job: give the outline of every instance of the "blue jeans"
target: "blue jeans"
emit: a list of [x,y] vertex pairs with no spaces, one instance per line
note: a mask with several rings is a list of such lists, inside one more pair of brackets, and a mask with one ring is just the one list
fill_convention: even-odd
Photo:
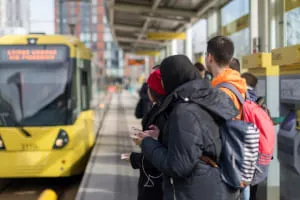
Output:
[[248,185],[247,187],[242,190],[242,195],[240,196],[243,196],[243,200],[249,200],[250,198],[250,186]]

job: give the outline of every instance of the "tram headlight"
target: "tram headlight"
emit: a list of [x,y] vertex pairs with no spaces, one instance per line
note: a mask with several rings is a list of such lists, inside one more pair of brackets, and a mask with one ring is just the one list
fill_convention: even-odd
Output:
[[68,144],[69,140],[67,132],[62,129],[59,132],[57,137],[54,143],[53,148],[54,149],[59,149],[64,147]]
[[0,135],[0,150],[4,150],[5,148],[5,146],[2,138],[1,137]]

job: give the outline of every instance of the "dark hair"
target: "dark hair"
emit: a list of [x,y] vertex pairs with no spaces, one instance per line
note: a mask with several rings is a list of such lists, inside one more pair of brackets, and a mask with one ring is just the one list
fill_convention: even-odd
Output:
[[211,54],[214,58],[217,64],[221,65],[219,66],[224,66],[229,64],[233,56],[234,50],[234,45],[232,41],[228,38],[224,36],[216,36],[208,41],[207,46],[207,53]]
[[154,99],[154,101],[158,102],[156,103],[161,103],[164,97],[164,96],[157,93],[152,89],[149,87],[149,91],[151,95]]
[[252,87],[255,88],[257,84],[258,80],[255,75],[251,74],[253,73],[245,72],[247,73],[244,73],[240,76],[246,80],[247,85]]
[[159,69],[160,67],[160,65],[159,64],[154,66],[153,65],[152,70]]
[[201,63],[197,62],[193,65],[201,72],[205,70],[205,69],[204,65]]
[[238,59],[236,58],[232,58],[232,59],[229,65],[231,69],[235,70],[239,72],[240,72],[240,63]]

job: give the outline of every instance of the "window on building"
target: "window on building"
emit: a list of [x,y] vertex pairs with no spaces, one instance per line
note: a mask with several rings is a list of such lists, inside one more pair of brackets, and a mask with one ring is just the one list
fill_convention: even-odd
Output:
[[97,33],[93,33],[92,36],[92,41],[95,42],[97,41]]
[[88,41],[85,43],[87,48],[91,48],[91,44],[90,41]]
[[71,16],[74,16],[75,14],[75,10],[76,10],[75,6],[75,2],[70,2],[70,12]]
[[21,10],[20,3],[21,2],[17,1],[15,3],[15,8],[17,12],[14,12],[14,14],[16,22],[15,24],[18,26],[22,26],[22,24],[23,24],[21,19],[20,16]]
[[93,15],[92,18],[92,22],[93,24],[97,24],[97,15]]
[[67,24],[63,24],[61,32],[63,34],[69,34],[69,28]]
[[104,42],[104,46],[105,50],[109,50],[113,47],[111,47],[111,42]]
[[297,7],[296,4],[291,4],[294,2],[290,2],[293,0],[286,0],[286,8],[285,12],[286,26],[286,37],[287,41],[286,42],[287,46],[290,46],[295,45],[300,43],[300,28],[299,30],[300,24],[300,7]]
[[92,16],[96,16],[97,14],[97,7],[93,6],[92,7]]
[[92,27],[93,32],[99,32],[97,31],[98,25],[98,24],[93,24]]
[[81,32],[87,33],[90,32],[90,27],[89,23],[81,23]]
[[97,42],[93,42],[92,45],[92,50],[95,51],[97,50]]
[[85,40],[85,38],[84,33],[80,33],[80,39],[81,41]]
[[119,53],[118,55],[118,49],[116,49],[114,53],[115,59],[119,59],[118,58]]
[[110,60],[106,59],[105,60],[105,67],[108,68],[110,67]]
[[68,3],[66,2],[65,1],[62,5],[62,11],[63,11],[60,16],[60,17],[63,21],[63,22],[67,20],[68,16]]
[[105,15],[103,18],[103,24],[108,24],[107,17]]
[[[250,41],[249,22],[250,21],[245,18],[249,18],[249,10],[250,12],[249,5],[249,0],[234,0],[236,1],[232,1],[226,5],[221,9],[221,14],[222,34],[228,36],[234,43],[235,49],[235,53],[234,57],[241,58],[241,56],[246,55],[250,53]],[[239,21],[247,21],[248,24],[245,24],[246,28],[238,29],[232,30],[232,23],[239,23]]]
[[118,63],[119,65],[118,60],[114,59],[110,61],[112,62],[112,68],[118,68]]
[[69,20],[70,22],[70,24],[76,24],[76,16],[74,15],[75,16],[71,16]]
[[113,41],[113,39],[111,33],[106,33],[105,31],[104,36],[105,37],[103,37],[105,41]]

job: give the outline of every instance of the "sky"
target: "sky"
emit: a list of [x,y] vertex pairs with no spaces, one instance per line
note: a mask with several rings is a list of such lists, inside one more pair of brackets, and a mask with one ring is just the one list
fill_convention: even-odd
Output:
[[30,1],[30,22],[31,20],[30,27],[30,32],[44,32],[47,34],[54,34],[54,0],[27,0]]

